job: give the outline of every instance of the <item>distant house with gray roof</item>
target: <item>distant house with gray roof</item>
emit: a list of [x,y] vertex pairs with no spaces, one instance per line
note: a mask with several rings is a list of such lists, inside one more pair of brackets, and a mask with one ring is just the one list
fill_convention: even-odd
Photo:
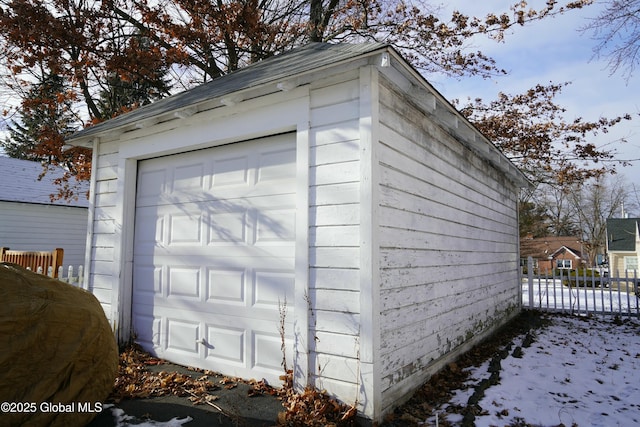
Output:
[[[54,180],[62,176],[63,170],[59,168],[52,168],[40,179],[44,167],[38,162],[4,157],[0,157],[0,228],[0,247],[7,247],[14,250],[50,251],[57,247],[64,248],[64,265],[82,266],[85,261],[85,251],[87,236],[88,200],[83,194],[76,200],[52,200],[50,196],[58,192]],[[88,190],[88,183],[80,184],[81,189]]]
[[638,270],[638,262],[640,255],[640,218],[611,218],[607,220],[607,249],[609,260],[609,270],[612,275],[619,275],[623,277],[627,274],[633,275],[634,271]]

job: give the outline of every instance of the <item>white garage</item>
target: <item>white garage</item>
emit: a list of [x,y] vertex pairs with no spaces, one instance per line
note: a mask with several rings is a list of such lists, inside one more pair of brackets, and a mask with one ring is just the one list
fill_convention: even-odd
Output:
[[377,422],[419,387],[428,377],[517,313],[520,308],[517,199],[520,186],[526,185],[525,177],[394,50],[383,44],[334,45],[312,44],[255,64],[195,88],[83,130],[72,137],[68,143],[93,147],[93,166],[89,234],[91,258],[85,282],[100,301],[121,343],[134,339],[152,353],[171,361],[247,378],[266,378],[276,386],[285,366],[293,371],[295,386],[318,386],[348,404],[356,404],[361,415]]
[[[282,357],[279,318],[282,310],[286,321],[293,318],[293,312],[284,312],[287,300],[292,300],[294,295],[296,176],[294,134],[277,136],[141,161],[138,166],[133,267],[133,328],[141,345],[161,357],[190,366],[198,366],[246,378],[266,378],[275,384],[282,373]],[[289,326],[286,339],[291,346],[292,334]]]

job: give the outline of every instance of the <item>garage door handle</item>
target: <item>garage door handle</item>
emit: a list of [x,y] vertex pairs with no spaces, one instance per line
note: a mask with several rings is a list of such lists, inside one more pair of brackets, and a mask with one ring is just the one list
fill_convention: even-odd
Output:
[[196,340],[197,345],[198,344],[206,345],[206,342],[204,338],[200,338],[202,339]]

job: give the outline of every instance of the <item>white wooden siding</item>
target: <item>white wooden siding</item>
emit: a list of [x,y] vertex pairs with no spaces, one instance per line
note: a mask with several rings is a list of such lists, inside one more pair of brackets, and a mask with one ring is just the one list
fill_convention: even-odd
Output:
[[315,83],[310,94],[311,116],[310,143],[310,199],[309,231],[310,295],[310,374],[312,383],[346,401],[355,401],[357,395],[360,309],[359,298],[359,230],[360,218],[359,195],[360,164],[359,101],[358,72],[344,74],[339,81],[329,79]]
[[49,251],[59,247],[64,249],[64,266],[71,265],[75,267],[84,265],[88,215],[88,208],[9,202],[0,202],[0,246],[8,247],[14,250]]
[[420,385],[430,364],[489,328],[518,304],[517,275],[517,223],[515,189],[499,172],[478,158],[442,128],[433,125],[427,116],[411,106],[381,78],[380,139],[379,147],[380,171],[380,233],[381,339],[380,344],[383,405],[388,406],[412,388]]
[[112,291],[117,285],[117,277],[113,263],[115,255],[116,214],[117,210],[116,205],[118,182],[118,151],[121,145],[116,141],[104,141],[95,148],[98,152],[94,156],[97,160],[97,167],[92,176],[94,190],[92,194],[94,209],[92,213],[92,226],[90,232],[90,257],[88,275],[88,279],[85,286],[93,293],[100,302],[112,326],[116,325],[117,321],[112,314]]

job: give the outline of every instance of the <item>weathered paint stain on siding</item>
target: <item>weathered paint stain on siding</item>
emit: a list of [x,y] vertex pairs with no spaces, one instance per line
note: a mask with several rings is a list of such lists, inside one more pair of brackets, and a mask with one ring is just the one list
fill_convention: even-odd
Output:
[[518,305],[518,295],[514,290],[517,285],[517,222],[515,192],[512,184],[490,165],[477,157],[444,130],[434,125],[425,114],[413,107],[382,78],[381,92],[380,161],[381,174],[380,191],[381,341],[383,400],[388,405],[412,383],[416,387],[430,365],[472,338],[501,322]]

